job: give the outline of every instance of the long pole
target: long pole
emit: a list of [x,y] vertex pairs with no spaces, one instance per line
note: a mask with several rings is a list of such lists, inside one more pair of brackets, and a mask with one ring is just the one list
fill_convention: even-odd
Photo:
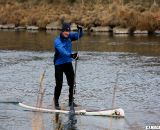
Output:
[[[74,95],[76,92],[76,80],[77,68],[77,64],[78,60],[76,58],[75,63],[75,68],[74,81]],[[79,45],[78,47],[79,41],[79,29],[78,31],[78,40],[76,46],[76,51],[77,55],[78,53]]]
[[[75,60],[75,68],[74,81],[73,94],[74,95],[76,91],[76,78],[77,64],[78,60],[76,58]],[[74,99],[72,95],[72,103],[70,109],[70,114],[73,115],[75,114],[75,111],[73,103],[74,103]],[[78,51],[79,47],[78,49],[79,39],[79,29],[78,32],[78,40],[76,46],[76,52],[78,56]]]

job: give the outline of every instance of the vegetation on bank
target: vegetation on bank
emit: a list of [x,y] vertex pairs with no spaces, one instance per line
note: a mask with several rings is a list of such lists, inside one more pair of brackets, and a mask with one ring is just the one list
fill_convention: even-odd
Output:
[[127,0],[99,0],[94,0],[90,1],[82,0],[78,2],[78,0],[68,0],[67,2],[63,0],[11,0],[0,0],[0,24],[14,24],[17,26],[35,25],[41,28],[45,28],[47,24],[53,23],[57,23],[59,24],[64,21],[80,24],[88,28],[99,26],[107,26],[114,27],[119,26],[125,28],[129,28],[132,30],[147,30],[151,32],[160,29],[160,10],[159,3],[157,3],[153,0],[152,4],[144,6],[146,4],[141,4],[137,2],[138,0],[127,1]]

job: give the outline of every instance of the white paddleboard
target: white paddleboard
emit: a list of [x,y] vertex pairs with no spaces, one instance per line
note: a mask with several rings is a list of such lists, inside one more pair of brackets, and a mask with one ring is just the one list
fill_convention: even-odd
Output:
[[[123,109],[119,108],[115,109],[107,110],[84,110],[86,109],[79,110],[75,110],[75,114],[80,115],[95,116],[104,116],[119,117],[123,117],[125,116],[124,111]],[[70,111],[66,110],[62,110],[52,109],[42,108],[30,106],[22,103],[19,103],[19,107],[20,106],[24,108],[27,108],[29,110],[43,112],[54,113],[58,113],[69,114]]]

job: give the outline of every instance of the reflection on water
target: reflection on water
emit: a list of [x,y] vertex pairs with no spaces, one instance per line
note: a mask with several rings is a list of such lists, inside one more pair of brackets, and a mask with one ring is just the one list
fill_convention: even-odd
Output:
[[67,114],[68,118],[64,123],[63,120],[61,118],[61,114],[57,113],[55,115],[55,123],[56,127],[55,130],[78,130],[76,126],[77,121],[76,116],[77,115],[72,114],[68,114],[68,116]]
[[64,129],[66,130],[70,130],[70,129],[74,130],[78,130],[77,129],[76,125],[77,121],[76,117],[74,113],[69,113],[68,117],[68,121],[64,124]]
[[32,112],[32,130],[45,130],[44,125],[44,114],[39,112]]
[[[58,113],[54,113],[56,114],[52,114],[53,118],[53,126],[50,128],[53,128],[55,130],[78,130],[76,125],[77,121],[76,116],[77,115],[71,114],[66,115],[66,118],[68,115],[68,118],[65,119],[64,117],[64,120],[62,114]],[[44,113],[40,112],[32,112],[32,130],[48,130],[45,127],[46,123],[45,125],[44,116],[45,116]]]
[[63,130],[63,126],[61,118],[58,112],[57,114],[56,112],[55,117],[55,124],[56,126],[55,130]]
[[[89,34],[85,33],[83,37],[80,41],[79,47],[80,51],[88,51],[115,52],[128,52],[137,53],[145,55],[160,55],[160,36],[120,36],[122,35],[114,36],[110,36],[106,33],[93,33]],[[0,49],[18,50],[22,50],[43,51],[53,51],[53,40],[59,33],[58,31],[45,33],[47,32],[38,32],[34,33],[25,31],[12,32],[6,31],[0,31]]]

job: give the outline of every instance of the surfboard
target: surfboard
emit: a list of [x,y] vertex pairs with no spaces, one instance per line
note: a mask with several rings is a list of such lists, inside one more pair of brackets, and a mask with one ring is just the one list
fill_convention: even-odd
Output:
[[[80,110],[75,110],[75,114],[79,115],[94,116],[104,116],[119,117],[123,117],[125,116],[124,111],[122,108],[118,108],[116,109],[97,110],[88,110],[84,109]],[[58,113],[69,114],[70,111],[68,110],[61,110],[53,109],[43,108],[31,106],[21,103],[19,103],[19,107],[20,106],[27,109],[28,110],[43,112],[54,113]]]

